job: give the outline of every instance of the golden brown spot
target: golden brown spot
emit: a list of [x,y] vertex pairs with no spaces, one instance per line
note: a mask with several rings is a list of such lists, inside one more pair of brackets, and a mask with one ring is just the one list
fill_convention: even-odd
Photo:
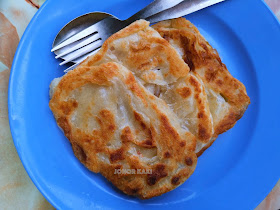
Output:
[[132,73],[129,73],[126,79],[125,83],[129,85],[130,85],[136,82],[136,81]]
[[155,176],[149,175],[147,177],[147,184],[151,186],[156,184],[157,180],[157,178]]
[[130,72],[128,75],[128,76],[125,82],[128,86],[130,90],[134,93],[135,93],[135,95],[141,99],[143,103],[147,106],[147,102],[144,97],[142,93],[142,91],[138,84],[137,84],[135,79],[132,73]]
[[78,144],[74,143],[73,142],[72,146],[75,156],[83,163],[85,163],[87,158],[86,154],[82,148],[82,146],[81,148]]
[[153,137],[152,132],[150,128],[148,128],[143,119],[141,115],[138,113],[134,111],[134,116],[135,120],[139,123],[142,129],[146,131],[145,132],[147,136],[147,138],[141,145],[145,147],[150,147],[154,145]]
[[174,185],[178,185],[180,182],[179,183],[180,177],[178,176],[174,176],[171,181],[172,184]]
[[155,169],[152,170],[152,174],[148,174],[147,177],[147,184],[151,186],[156,184],[156,182],[160,180],[162,178],[167,176],[168,175],[166,171],[165,173],[165,165],[163,164],[159,164],[157,165],[156,165]]
[[[81,134],[81,141],[84,142],[88,142],[86,143],[92,142],[92,137],[86,134]],[[78,132],[77,131],[77,133],[78,133]]]
[[178,134],[174,128],[172,127],[171,126],[166,116],[164,115],[162,115],[160,116],[161,122],[166,131],[166,133],[170,134],[174,137],[173,138],[177,139],[179,135]]
[[183,98],[186,98],[190,96],[191,94],[191,90],[192,89],[185,87],[181,88],[176,90],[178,94],[179,93]]
[[216,83],[218,86],[222,86],[223,85],[223,81],[221,80],[217,80]]
[[134,111],[133,113],[134,113],[135,120],[139,122],[141,127],[144,129],[146,129],[146,126],[143,120],[143,119],[140,114]]
[[148,80],[155,80],[157,75],[153,72],[151,72],[145,76],[145,79]]
[[144,145],[151,146],[153,145],[153,142],[149,139],[145,141],[144,144]]
[[[94,84],[103,85],[109,85],[110,83],[110,79],[117,75],[117,73],[116,69],[120,68],[114,63],[105,63],[107,64],[103,64],[98,67],[90,67],[98,70],[92,71],[91,70],[89,74],[85,74],[83,77],[85,80]],[[86,67],[81,67],[84,68]]]
[[170,158],[171,156],[170,152],[168,151],[164,153],[164,158]]
[[110,158],[111,162],[114,162],[119,161],[124,159],[123,153],[123,149],[121,148],[117,150],[110,154]]
[[192,166],[193,162],[193,161],[191,157],[186,157],[185,160],[186,165],[191,166]]
[[66,137],[69,138],[71,133],[71,127],[67,119],[68,118],[63,117],[59,117],[57,120],[57,122],[59,126],[60,127],[62,128]]
[[115,130],[115,125],[109,125],[108,128],[110,130]]
[[69,100],[71,101],[62,101],[59,106],[58,108],[63,111],[63,112],[65,115],[69,115],[74,109],[78,107],[78,105],[77,101],[73,100]]
[[185,147],[186,143],[187,142],[183,141],[181,143],[180,141],[180,146],[183,147]]
[[217,76],[217,72],[212,69],[207,69],[205,73],[205,77],[208,82],[211,82],[215,80]]
[[136,188],[138,187],[134,188],[126,187],[126,190],[124,190],[128,193],[126,194],[132,195],[137,193],[140,189],[141,188]]
[[139,188],[135,188],[130,191],[134,194],[137,193],[140,189]]
[[[143,71],[143,70],[147,70],[151,69],[151,66],[156,66],[154,65],[149,61],[150,62],[142,63],[139,67],[139,69]],[[153,61],[156,59],[151,60]]]
[[199,138],[202,139],[209,139],[210,137],[210,135],[208,135],[207,131],[204,126],[203,128],[203,125],[199,124],[199,132],[198,130]]
[[189,81],[192,86],[197,87],[199,86],[199,84],[197,80],[195,79],[193,78],[195,77],[190,77]]
[[117,170],[122,168],[122,166],[120,165],[116,165],[118,166],[115,166],[116,171]]
[[131,43],[130,46],[130,50],[135,53],[139,52],[138,53],[140,52],[138,51],[149,51],[151,49],[151,45],[144,40],[142,40],[139,42]]
[[132,142],[133,140],[133,135],[129,127],[128,126],[126,127],[122,130],[121,138],[122,142]]
[[183,59],[185,62],[186,63],[187,63],[191,71],[194,71],[195,69],[194,63],[193,62],[191,58],[192,57],[190,57],[186,55],[185,56],[184,54]]
[[197,116],[199,118],[203,118],[204,117],[204,113],[203,112],[199,112]]
[[182,43],[182,48],[183,48],[185,52],[184,53],[183,59],[188,65],[191,71],[195,70],[195,66],[193,60],[193,53],[195,52],[194,47],[194,43],[192,43],[190,39],[188,37],[180,35],[181,45]]
[[151,138],[152,142],[154,138],[152,130],[154,130],[154,128],[152,127],[147,130],[148,136]]
[[234,112],[230,112],[215,128],[215,134],[217,134],[217,135],[222,133],[233,127],[237,120],[242,116],[241,114],[239,115]]
[[96,120],[100,126],[100,130],[93,130],[93,132],[92,133],[96,140],[97,139],[102,139],[102,142],[105,143],[109,141],[113,136],[116,129],[114,115],[108,110],[105,109],[100,111],[98,117],[97,115]]

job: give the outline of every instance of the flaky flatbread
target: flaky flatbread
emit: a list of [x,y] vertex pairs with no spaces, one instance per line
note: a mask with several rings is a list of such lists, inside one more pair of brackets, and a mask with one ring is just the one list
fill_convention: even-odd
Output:
[[152,27],[159,32],[161,36],[169,42],[178,52],[189,66],[192,73],[197,77],[201,79],[205,87],[211,113],[213,118],[214,134],[211,141],[204,149],[211,145],[211,144],[218,135],[233,127],[237,121],[241,118],[250,103],[250,99],[246,92],[245,86],[239,81],[233,77],[222,62],[217,51],[213,49],[200,33],[196,27],[184,18],[179,18],[177,19],[169,20],[158,23]]
[[209,144],[213,134],[213,126],[212,117],[209,108],[205,89],[203,83],[193,74],[189,72],[189,68],[180,55],[174,48],[153,29],[149,26],[149,22],[141,20],[135,22],[129,26],[113,35],[109,39],[105,41],[100,51],[95,55],[89,58],[80,65],[83,66],[92,66],[111,61],[113,61],[121,64],[134,73],[134,74],[149,91],[166,102],[180,120],[181,127],[187,127],[197,138],[197,143],[196,152],[199,152],[205,145]]
[[[51,83],[51,99],[49,105],[59,126],[71,143],[76,157],[90,170],[103,175],[122,191],[130,195],[135,195],[145,199],[160,195],[175,188],[184,182],[193,172],[196,166],[195,137],[185,128],[181,127],[179,120],[165,102],[149,92],[132,73],[123,66],[115,63],[110,62],[91,67],[81,66]],[[116,174],[116,170],[124,169],[135,170],[133,175],[129,171]]]
[[116,186],[124,192],[145,199],[160,195],[175,188],[184,182],[194,171],[198,155],[211,145],[218,135],[233,127],[237,120],[243,115],[250,101],[243,84],[231,76],[217,53],[205,40],[191,23],[182,18],[169,21],[165,21],[150,27],[148,22],[143,20],[137,21],[113,35],[105,42],[98,53],[88,58],[74,70],[69,72],[64,77],[53,80],[50,90],[51,99],[49,104],[59,126],[71,143],[76,157],[91,171],[102,174]]

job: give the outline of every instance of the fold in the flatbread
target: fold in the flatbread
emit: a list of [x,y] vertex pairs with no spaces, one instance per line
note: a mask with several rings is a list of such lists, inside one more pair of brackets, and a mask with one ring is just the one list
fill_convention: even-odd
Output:
[[[122,191],[130,195],[135,195],[145,199],[160,195],[175,188],[184,182],[193,172],[196,166],[195,138],[186,128],[182,127],[178,118],[164,101],[150,93],[129,70],[117,63],[109,62],[94,66],[87,66],[83,65],[52,82],[50,91],[51,99],[49,105],[59,126],[71,143],[76,157],[90,170],[103,175]],[[135,169],[136,174],[122,173],[115,173],[119,169]],[[141,174],[136,170],[145,171]],[[151,168],[152,173],[148,174]]]
[[194,75],[202,80],[207,94],[210,110],[213,118],[214,132],[213,138],[210,142],[204,149],[211,145],[211,144],[218,135],[233,127],[237,121],[241,118],[250,103],[250,99],[246,92],[245,86],[239,81],[233,77],[222,62],[217,51],[213,49],[200,33],[196,27],[184,18],[176,19],[165,21],[153,25],[153,28],[159,32],[161,36],[169,42],[178,52],[189,66],[191,71]]
[[181,126],[189,129],[197,137],[197,143],[196,152],[198,152],[206,145],[210,142],[213,132],[213,126],[212,117],[209,109],[206,92],[202,82],[193,74],[189,72],[189,68],[176,50],[151,27],[149,27],[149,22],[142,20],[135,22],[129,26],[113,35],[109,39],[105,41],[100,51],[95,55],[89,58],[80,65],[83,66],[92,66],[111,61],[113,61],[121,64],[134,73],[134,74],[148,90],[156,96],[165,101],[177,116],[179,118]]

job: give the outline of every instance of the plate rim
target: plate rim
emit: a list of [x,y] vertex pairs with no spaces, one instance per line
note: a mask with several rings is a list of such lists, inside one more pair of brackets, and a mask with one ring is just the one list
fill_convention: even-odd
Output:
[[[40,8],[33,17],[32,19],[25,30],[23,35],[19,43],[14,57],[13,62],[10,73],[8,92],[8,113],[10,129],[13,140],[15,146],[20,159],[28,175],[36,187],[42,194],[55,208],[60,209],[61,207],[57,202],[56,203],[50,194],[43,188],[32,172],[32,169],[26,166],[25,162],[22,158],[22,152],[19,147],[18,143],[19,143],[15,133],[15,129],[13,125],[13,111],[12,107],[13,101],[13,96],[11,95],[14,95],[13,91],[14,75],[16,70],[14,70],[16,64],[20,56],[20,52],[22,49],[23,44],[26,40],[27,39],[27,35],[32,28],[36,21],[36,20],[50,3],[51,2],[56,2],[53,0],[46,0]],[[264,1],[265,0],[260,0],[263,4],[267,11],[266,10],[266,15],[272,15],[274,18],[279,29],[280,29],[280,22],[276,17],[272,11]],[[276,184],[278,180],[276,180],[273,184],[273,186]],[[270,190],[264,197],[266,197],[268,193],[272,190],[273,187]]]

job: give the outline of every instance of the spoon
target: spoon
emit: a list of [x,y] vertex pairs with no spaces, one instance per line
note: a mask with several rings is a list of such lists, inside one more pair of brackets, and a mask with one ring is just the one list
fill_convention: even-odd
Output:
[[[65,60],[69,51],[72,47],[79,46],[79,43],[82,43],[86,38],[77,41],[62,48],[58,48],[59,43],[60,44],[74,35],[93,25],[103,19],[110,17],[115,20],[119,21],[120,23],[133,22],[134,20],[141,19],[148,17],[170,8],[174,6],[183,1],[184,0],[154,0],[148,5],[144,8],[124,21],[120,20],[114,16],[110,14],[102,12],[95,12],[86,14],[76,18],[65,25],[57,35],[53,43],[53,50],[56,55]],[[70,61],[74,63],[79,63],[83,60],[82,56],[77,58],[72,58],[74,59]],[[91,52],[87,52],[83,57],[89,56]]]
[[[224,1],[225,0],[154,0],[151,4],[126,20],[127,21],[134,22],[130,20],[138,19],[141,17],[145,18],[152,23],[158,22],[164,20],[176,18],[183,16],[207,7]],[[79,34],[82,34],[90,28],[96,23],[106,18],[110,17],[121,22],[122,21],[110,14],[102,12],[96,12],[83,15],[75,19],[70,22],[59,32],[54,41],[52,50],[57,55],[57,58],[67,59],[67,55],[71,52],[73,48],[78,50],[74,51],[76,52],[81,50],[77,48],[81,42],[81,46],[84,46],[84,41],[89,37],[85,35],[83,39],[78,39],[74,38]],[[85,51],[82,49],[83,53],[81,57],[69,55],[72,58],[66,61],[76,63],[75,64],[64,71],[67,71],[74,68],[87,57],[91,55],[96,53],[96,50],[92,51],[92,50]],[[66,40],[66,44],[60,44]],[[73,42],[71,41],[73,38],[76,40]],[[58,47],[58,45],[65,46],[63,47]],[[60,65],[67,63],[65,61]],[[85,47],[91,47],[90,45]]]
[[[80,32],[103,19],[109,17],[115,17],[112,15],[107,13],[101,12],[91,12],[93,13],[88,13],[78,17],[74,19],[68,23],[60,30],[55,38],[52,47],[56,46],[74,35]],[[55,51],[54,54],[58,55],[69,49],[70,49],[75,45],[79,43],[79,41],[75,42],[75,43],[68,45],[61,49]],[[63,59],[66,55],[61,57]],[[75,63],[75,59],[73,62]]]

